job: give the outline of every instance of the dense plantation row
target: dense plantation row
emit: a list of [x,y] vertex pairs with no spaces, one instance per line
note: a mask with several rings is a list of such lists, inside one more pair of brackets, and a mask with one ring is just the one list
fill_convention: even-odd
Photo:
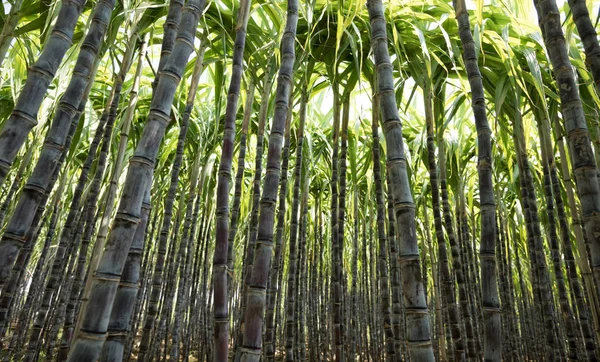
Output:
[[343,1],[274,2],[218,0],[94,0],[9,0],[0,16],[0,360],[5,361],[350,361],[598,361],[600,355],[600,85],[599,4],[571,0],[559,7],[554,0],[515,1],[490,4],[475,2]]

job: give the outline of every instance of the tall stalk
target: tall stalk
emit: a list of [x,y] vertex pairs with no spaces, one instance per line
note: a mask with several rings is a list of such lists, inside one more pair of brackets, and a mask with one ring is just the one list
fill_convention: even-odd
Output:
[[[129,137],[129,132],[138,100],[139,81],[144,63],[143,59],[145,55],[143,49],[146,45],[149,33],[147,33],[140,47],[140,51],[134,80],[130,94],[130,100],[124,117],[117,159],[115,165],[107,197],[105,209],[92,254],[88,269],[94,273],[98,266],[110,227],[110,222],[114,206],[114,199],[116,196],[118,183],[123,169],[123,163]],[[181,11],[183,7],[183,0],[170,0],[169,5],[168,13],[163,26],[163,36],[158,71],[155,79],[152,85],[154,89],[158,83],[159,74],[163,69],[173,49],[181,16]],[[87,278],[86,286],[83,293],[81,310],[85,310],[89,299],[93,278]],[[77,322],[76,331],[80,330],[81,319],[79,318]]]
[[[192,167],[192,176],[190,182],[191,191],[187,193],[188,195],[188,203],[186,207],[186,213],[183,234],[180,244],[180,259],[184,259],[189,260],[189,255],[192,250],[185,252],[193,235],[190,234],[191,220],[194,200],[199,187],[200,194],[202,190],[201,186],[197,186],[200,163],[197,160]],[[184,112],[181,123],[182,131],[185,135],[189,126],[191,114],[194,104],[201,75],[204,69],[204,57],[205,47],[201,46],[194,68],[192,75]],[[185,287],[184,284],[186,277],[186,271],[181,269],[179,280],[177,299],[176,324],[178,323],[181,315],[181,309],[184,302],[181,300],[184,298],[183,291]],[[178,360],[179,354],[179,325],[175,325],[172,337],[173,346],[171,356],[171,360]],[[183,204],[180,204],[180,210],[183,210]],[[184,263],[187,267],[188,262]],[[184,127],[186,132],[183,132]]]
[[[190,340],[194,331],[194,327],[197,326],[197,321],[198,313],[195,313],[198,279],[199,265],[201,257],[201,244],[202,240],[195,238],[199,223],[202,228],[199,216],[200,212],[200,206],[202,202],[202,193],[197,191],[198,195],[192,216],[192,224],[191,229],[189,232],[189,237],[194,238],[195,248],[193,265],[191,265],[192,269],[187,271],[186,276],[191,284],[191,286],[187,288],[186,293],[189,291],[189,295],[187,295],[187,307],[189,311],[187,329],[183,334],[183,354],[186,360],[190,354]],[[200,181],[199,187],[205,184],[203,176]],[[202,237],[202,232],[198,233],[199,237]]]
[[545,121],[539,120],[538,126],[540,130],[540,140],[542,144],[541,150],[543,177],[543,183],[546,206],[546,212],[548,216],[549,235],[548,239],[551,252],[555,281],[557,286],[559,297],[559,303],[563,320],[567,340],[568,350],[568,356],[569,360],[578,360],[578,344],[576,340],[580,339],[579,327],[576,331],[575,321],[567,293],[567,288],[563,272],[562,257],[559,248],[555,211],[555,201],[552,188],[552,184],[550,172],[550,165],[553,163],[552,148],[547,137],[550,134],[540,129],[545,126]]
[[[430,179],[432,201],[434,220],[434,227],[436,239],[438,246],[438,261],[440,276],[446,303],[445,308],[449,318],[451,336],[453,342],[455,355],[454,357],[455,361],[465,361],[465,345],[461,335],[461,329],[459,324],[458,307],[454,287],[455,283],[450,272],[449,260],[443,226],[441,206],[440,203],[440,189],[438,181],[438,171],[435,159],[435,137],[433,109],[433,93],[431,84],[427,84],[424,88],[424,101],[427,135],[427,162]],[[446,224],[446,232],[450,235],[448,226]],[[453,256],[454,262],[459,255]]]
[[500,361],[502,357],[502,341],[500,307],[498,288],[495,250],[496,236],[496,207],[494,198],[492,174],[493,165],[491,129],[488,122],[482,77],[478,67],[476,48],[470,28],[469,15],[464,0],[454,0],[453,4],[459,28],[459,32],[463,53],[463,58],[470,85],[473,110],[477,132],[477,170],[478,174],[481,211],[481,232],[480,245],[482,308],[484,316],[484,361]]
[[545,152],[545,158],[548,165],[549,181],[551,183],[551,194],[555,201],[558,220],[558,225],[566,269],[566,273],[570,289],[575,299],[573,310],[577,312],[578,321],[583,335],[585,351],[589,360],[593,360],[597,359],[596,344],[594,338],[590,321],[589,310],[589,305],[592,305],[592,301],[585,302],[572,248],[571,233],[571,228],[567,220],[562,195],[562,189],[559,183],[553,150],[549,123],[547,119],[542,119],[540,126],[540,137],[543,141],[543,149]]
[[[242,189],[242,184],[245,168],[247,141],[249,122],[253,112],[253,108],[255,85],[252,81],[249,86],[246,101],[244,108],[244,114],[240,138],[240,143],[237,163],[238,167],[235,178],[234,191],[234,196],[233,205],[231,211],[230,229],[228,235],[227,263],[229,270],[233,271],[234,267],[234,244],[238,228],[241,199]],[[232,287],[232,277],[230,272],[228,275],[228,293],[231,293]]]
[[228,279],[228,272],[227,267],[230,212],[229,211],[229,187],[233,157],[236,123],[237,106],[243,72],[243,60],[246,38],[246,30],[249,18],[251,0],[242,0],[238,12],[233,59],[232,64],[232,75],[229,87],[226,109],[222,151],[218,173],[217,190],[216,231],[215,251],[213,257],[214,315],[214,362],[226,362],[228,358],[229,342]]
[[275,69],[275,64],[273,61],[265,78],[263,92],[261,98],[261,108],[259,114],[259,120],[257,136],[257,147],[255,159],[255,171],[253,181],[252,199],[249,230],[244,249],[244,258],[242,266],[241,285],[241,296],[238,307],[239,311],[236,317],[238,328],[237,335],[234,341],[234,362],[239,362],[241,355],[240,346],[243,340],[244,326],[244,318],[246,307],[246,297],[254,260],[254,253],[258,230],[258,225],[260,194],[260,185],[262,173],[262,166],[264,146],[264,130],[268,111],[272,81],[272,75]]
[[394,332],[392,328],[392,319],[390,305],[390,299],[388,285],[388,271],[387,248],[387,243],[385,223],[385,202],[383,196],[383,183],[381,173],[380,146],[379,139],[379,121],[380,115],[377,94],[374,98],[373,116],[372,127],[372,139],[373,171],[375,184],[375,188],[377,220],[378,250],[377,277],[379,284],[379,293],[381,297],[381,312],[383,315],[383,319],[385,334],[385,348],[387,357],[386,360],[394,362],[399,361],[395,345]]
[[[350,346],[349,359],[352,361],[356,359],[357,349],[360,350],[359,341],[359,315],[357,305],[358,293],[358,248],[359,228],[358,193],[356,185],[357,181],[355,177],[352,178],[355,185],[353,192],[353,222],[352,245],[351,276],[352,277],[350,311]],[[316,261],[312,260],[310,261],[313,263]]]
[[344,362],[345,358],[342,339],[342,305],[341,270],[341,260],[339,260],[340,251],[339,242],[339,205],[338,201],[339,191],[338,173],[339,161],[339,139],[341,115],[340,112],[339,85],[335,79],[332,85],[334,91],[333,118],[333,135],[332,158],[331,195],[331,280],[332,294],[331,298],[333,315],[332,314],[333,334],[333,344],[336,362]]
[[275,347],[277,326],[275,309],[279,310],[278,296],[282,295],[282,282],[279,271],[283,268],[283,261],[284,245],[282,244],[285,224],[287,194],[288,186],[288,175],[291,121],[291,112],[289,112],[284,138],[284,144],[282,154],[281,179],[280,178],[278,201],[279,199],[277,222],[275,240],[275,253],[273,259],[273,266],[269,278],[269,286],[267,298],[266,321],[265,346],[264,350],[266,361],[274,362],[275,358]]
[[281,41],[281,62],[277,84],[275,108],[269,139],[266,173],[263,186],[263,193],[260,204],[260,212],[254,266],[250,280],[247,298],[247,307],[245,315],[243,346],[241,352],[241,362],[258,362],[262,354],[262,331],[266,302],[266,290],[270,267],[273,245],[273,232],[275,208],[281,169],[281,153],[292,85],[295,56],[295,41],[298,18],[298,0],[288,0],[286,26]]
[[297,279],[298,261],[297,263],[298,250],[297,243],[299,235],[299,225],[300,191],[302,180],[302,171],[304,134],[306,115],[306,105],[308,97],[307,86],[307,82],[305,82],[302,89],[298,128],[297,132],[296,155],[294,170],[294,181],[292,201],[290,228],[289,250],[288,259],[288,272],[286,300],[285,306],[286,314],[286,325],[285,334],[286,338],[285,349],[285,361],[292,362],[298,358],[294,356],[297,318],[296,313]]
[[389,173],[392,187],[390,191],[394,196],[394,204],[400,248],[399,259],[400,263],[407,320],[407,336],[408,348],[411,359],[417,361],[435,361],[430,334],[430,321],[421,271],[419,252],[416,236],[415,215],[415,208],[410,189],[402,133],[402,127],[399,117],[395,98],[392,66],[389,55],[386,22],[383,11],[383,6],[381,0],[369,0],[367,4],[371,27],[371,38],[377,72],[378,85],[376,94],[380,102],[382,123],[387,146],[387,169]]
[[[521,120],[520,112],[517,108],[514,124],[515,136],[515,146],[519,164],[519,168],[522,187],[522,203],[527,204],[524,208],[526,214],[529,218],[527,226],[529,254],[531,259],[531,266],[534,283],[534,291],[537,295],[539,306],[539,313],[536,314],[543,319],[542,320],[546,346],[545,350],[546,358],[550,361],[558,357],[559,347],[559,343],[553,333],[553,328],[554,324],[553,320],[554,310],[552,291],[550,288],[550,278],[544,251],[539,214],[536,196],[533,183],[533,177],[527,156],[525,141]],[[552,208],[547,212],[553,212]]]
[[447,170],[445,150],[443,141],[438,133],[438,142],[440,173],[440,183],[444,226],[447,232],[449,242],[451,249],[452,263],[458,287],[458,301],[460,304],[460,310],[464,325],[464,330],[467,343],[467,358],[472,359],[476,358],[476,350],[474,340],[474,334],[471,311],[469,307],[466,274],[465,276],[463,259],[465,254],[464,248],[457,242],[449,201],[447,183]]
[[308,305],[307,287],[306,283],[307,279],[307,257],[308,252],[306,240],[307,239],[308,209],[308,204],[310,181],[310,172],[307,168],[304,176],[300,216],[301,217],[299,235],[299,254],[300,254],[298,270],[298,288],[297,292],[299,300],[297,304],[298,308],[297,314],[298,324],[298,328],[297,359],[301,362],[306,362],[307,358],[306,334],[306,308]]
[[[341,287],[342,305],[342,317],[343,323],[340,327],[342,345],[345,349],[349,346],[345,343],[347,338],[346,330],[348,323],[346,305],[347,307],[347,279],[344,273],[343,264],[343,253],[345,241],[346,198],[347,190],[347,164],[348,142],[348,129],[350,105],[350,94],[354,87],[355,82],[349,79],[344,88],[344,92],[342,96],[343,108],[342,118],[340,154],[339,187],[339,196],[337,232],[337,248],[333,248],[337,253],[336,258],[338,262],[336,266],[337,278]],[[347,355],[349,351],[345,350],[345,354]]]
[[[159,303],[164,282],[171,282],[170,278],[163,279],[165,265],[165,261],[174,261],[173,257],[166,258],[168,240],[172,230],[175,236],[179,230],[176,227],[171,225],[174,206],[181,167],[183,160],[185,141],[189,127],[190,114],[197,89],[197,86],[203,65],[201,59],[196,59],[200,61],[195,68],[195,72],[186,103],[186,110],[182,119],[178,138],[175,158],[172,167],[169,187],[165,201],[163,222],[160,231],[158,243],[158,254],[154,268],[153,278],[148,311],[144,323],[138,361],[144,361],[147,359],[146,355],[151,345],[152,338],[151,334],[154,328],[157,317],[159,314]],[[183,209],[183,204],[179,203],[179,214]],[[170,303],[170,299],[162,302]],[[171,242],[176,242],[175,237]],[[163,297],[168,294],[162,293]],[[178,225],[177,221],[174,225]]]
[[306,284],[307,254],[306,236],[308,220],[308,189],[310,185],[309,171],[308,168],[304,174],[302,190],[300,210],[300,228],[298,237],[299,241],[298,250],[299,255],[298,262],[298,288],[297,293],[298,299],[296,315],[298,320],[298,330],[296,346],[296,359],[301,362],[306,362],[306,308],[308,305],[308,300]]
[[[190,266],[190,258],[193,248],[193,243],[190,243],[191,239],[190,231],[195,200],[198,187],[198,181],[199,163],[197,159],[195,163],[192,167],[190,185],[191,190],[189,193],[186,208],[182,236],[180,243],[178,256],[179,264],[179,276],[177,285],[174,280],[177,279],[177,270],[174,270],[173,277],[173,283],[176,288],[176,300],[173,325],[171,335],[171,343],[170,360],[175,361],[179,361],[180,351],[181,327],[185,305],[187,302],[187,272]],[[169,333],[165,336],[168,340]]]
[[560,16],[555,0],[534,0],[545,44],[548,51],[548,56],[552,65],[553,73],[559,92],[561,108],[568,143],[572,170],[576,180],[577,192],[581,202],[581,210],[586,233],[591,246],[591,254],[592,268],[597,284],[600,280],[600,188],[598,184],[597,169],[589,133],[575,75],[569,57],[568,49],[561,25]]
[[196,29],[200,15],[204,7],[204,0],[189,0],[184,10],[172,56],[168,60],[162,72],[157,86],[154,92],[147,123],[130,164],[117,214],[101,260],[93,278],[89,302],[87,308],[83,311],[80,332],[73,342],[68,361],[93,360],[97,359],[106,336],[106,332],[114,299],[120,278],[137,226],[141,219],[141,204],[147,189],[151,186],[152,174],[158,150],[170,118],[171,107],[177,86],[180,81],[189,57],[192,52]]

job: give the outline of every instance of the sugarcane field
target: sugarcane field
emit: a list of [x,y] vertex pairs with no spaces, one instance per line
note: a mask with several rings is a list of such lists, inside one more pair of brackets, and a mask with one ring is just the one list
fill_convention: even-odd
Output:
[[600,0],[25,0],[3,0],[0,12],[0,362],[563,362],[600,361]]

